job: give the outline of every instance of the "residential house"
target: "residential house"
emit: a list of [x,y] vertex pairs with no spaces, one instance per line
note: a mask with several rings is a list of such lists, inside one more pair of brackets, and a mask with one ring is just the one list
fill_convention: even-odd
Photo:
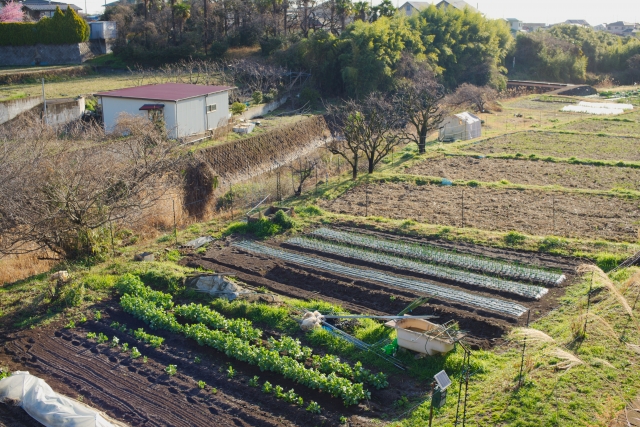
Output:
[[637,24],[629,22],[623,21],[618,21],[608,24],[606,29],[609,33],[617,35],[629,35],[637,28]]
[[441,8],[446,10],[448,7],[452,7],[461,10],[468,8],[470,11],[477,12],[479,11],[464,0],[443,0],[436,4],[436,8]]
[[605,31],[607,29],[607,25],[605,24],[599,24],[594,26],[591,28],[595,31]]
[[547,25],[546,23],[523,23],[522,26],[522,30],[526,32],[534,32],[540,29],[544,29],[548,26]]
[[164,122],[169,137],[178,138],[205,133],[227,123],[230,117],[229,108],[229,92],[234,87],[197,85],[172,83],[148,85],[97,93],[102,107],[103,119],[105,131],[109,132],[113,130],[120,114],[141,115],[148,116],[150,120]]
[[58,7],[64,12],[68,6],[77,12],[81,11],[82,9],[75,5],[61,2],[37,0],[26,0],[22,2],[23,10],[27,16],[34,20],[38,20],[44,17],[52,17]]
[[419,13],[422,10],[428,7],[434,3],[429,2],[417,1],[408,1],[399,7],[398,10],[408,16]]
[[510,27],[512,33],[514,33],[514,34],[518,32],[523,31],[523,22],[515,18],[507,18],[506,20]]

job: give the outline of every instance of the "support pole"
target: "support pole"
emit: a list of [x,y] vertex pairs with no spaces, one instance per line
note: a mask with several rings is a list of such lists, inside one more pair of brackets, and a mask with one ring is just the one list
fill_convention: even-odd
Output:
[[435,391],[436,382],[434,380],[431,385],[432,389],[432,396],[430,408],[429,423],[429,427],[433,426],[432,425],[432,422],[434,410],[433,407],[434,401],[433,403],[433,398]]
[[462,201],[461,210],[462,224],[462,228],[464,228],[464,187],[462,190]]
[[44,82],[44,78],[41,79],[42,84],[42,88],[43,108],[43,115],[44,123],[47,124],[48,124],[47,115],[47,106],[45,92]]
[[583,331],[583,336],[586,337],[587,327],[588,317],[590,306],[590,299],[592,291],[593,284],[594,278],[594,273],[592,270],[592,273],[590,285],[588,295],[587,307],[585,317],[585,321]]
[[175,239],[176,247],[178,246],[177,229],[176,217],[175,208],[175,200],[172,199],[173,220],[174,224],[174,235]]
[[112,252],[114,259],[116,255],[115,253],[114,240],[114,239],[112,223],[110,220],[110,230],[111,240]]
[[366,198],[365,205],[365,217],[368,217],[368,199],[369,187],[368,182],[365,191],[365,200]]
[[[527,337],[525,334],[523,342],[523,346],[521,360],[521,364],[519,376],[519,387],[522,386],[523,380],[523,368],[525,353],[526,347]],[[529,324],[530,314],[530,308],[528,311],[526,327],[528,328]]]

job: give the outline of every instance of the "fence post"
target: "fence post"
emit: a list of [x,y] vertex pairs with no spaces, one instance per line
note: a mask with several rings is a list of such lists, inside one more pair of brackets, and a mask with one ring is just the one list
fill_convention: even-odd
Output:
[[[527,336],[526,333],[524,337],[523,346],[521,360],[521,364],[519,376],[519,387],[522,386],[523,380],[523,367],[525,354],[526,346]],[[526,327],[528,328],[529,324],[530,314],[530,308],[528,311]]]
[[175,239],[176,247],[178,246],[177,227],[176,219],[175,206],[175,201],[176,200],[172,199],[173,221],[174,223],[174,235]]
[[590,300],[594,278],[594,273],[592,270],[592,273],[590,285],[588,295],[587,308],[585,316],[585,321],[583,331],[583,336],[586,337],[587,326],[589,310],[590,308]]
[[115,253],[114,242],[113,229],[112,225],[112,221],[110,221],[110,227],[111,243],[113,256],[115,259],[116,254]]
[[464,228],[464,187],[462,190],[462,201],[461,210],[462,224],[462,228]]

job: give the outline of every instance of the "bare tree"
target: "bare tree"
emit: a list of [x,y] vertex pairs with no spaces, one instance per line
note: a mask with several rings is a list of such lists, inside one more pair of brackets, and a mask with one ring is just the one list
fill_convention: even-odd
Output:
[[497,99],[498,95],[496,90],[488,86],[479,87],[468,83],[464,83],[458,87],[454,93],[449,98],[447,102],[451,105],[456,107],[465,105],[469,105],[474,108],[476,112],[485,112],[487,104]]
[[313,175],[313,172],[317,169],[321,159],[315,158],[307,158],[305,159],[298,159],[297,162],[292,163],[289,167],[290,167],[292,175],[299,176],[299,183],[298,187],[293,189],[295,196],[300,196],[302,192],[304,182]]
[[393,104],[377,93],[372,93],[360,102],[353,100],[346,101],[340,106],[329,106],[328,111],[328,119],[329,127],[333,135],[333,141],[326,147],[334,154],[338,154],[347,160],[352,167],[352,178],[357,179],[358,163],[361,157],[365,158],[368,164],[368,173],[373,173],[375,166],[401,142],[399,132],[402,123]]
[[0,183],[0,196],[3,201],[0,211],[0,254],[20,254],[47,249],[63,257],[100,252],[109,224],[138,217],[162,197],[178,158],[175,154],[177,149],[175,142],[167,140],[152,122],[144,118],[125,116],[120,119],[113,134],[104,135],[100,143],[78,148],[77,141],[48,138],[2,141],[3,145],[17,144],[19,148],[0,160],[11,165],[11,171]]
[[429,133],[437,128],[443,120],[446,114],[442,106],[442,101],[445,95],[444,87],[437,82],[431,73],[425,70],[416,74],[412,80],[406,79],[400,82],[396,93],[394,97],[394,101],[401,115],[407,122],[402,135],[402,140],[418,144],[419,153],[424,153],[426,149],[426,140]]

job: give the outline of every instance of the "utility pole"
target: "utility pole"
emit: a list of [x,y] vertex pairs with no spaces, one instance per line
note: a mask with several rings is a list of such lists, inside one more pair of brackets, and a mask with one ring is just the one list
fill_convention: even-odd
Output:
[[47,124],[48,124],[47,115],[47,108],[44,83],[44,78],[41,79],[42,85],[42,89],[43,107],[44,105],[43,113],[44,123]]

